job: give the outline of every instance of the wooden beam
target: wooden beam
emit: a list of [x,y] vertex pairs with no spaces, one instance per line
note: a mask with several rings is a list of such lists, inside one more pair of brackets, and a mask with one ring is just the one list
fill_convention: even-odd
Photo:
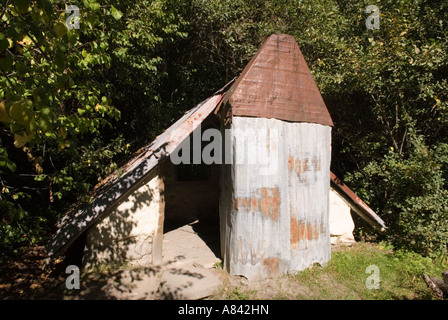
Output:
[[163,248],[163,231],[165,212],[165,195],[164,197],[165,183],[164,164],[161,164],[157,169],[157,175],[158,185],[157,189],[160,193],[160,197],[157,216],[158,214],[157,225],[154,233],[152,253],[153,264],[162,264]]

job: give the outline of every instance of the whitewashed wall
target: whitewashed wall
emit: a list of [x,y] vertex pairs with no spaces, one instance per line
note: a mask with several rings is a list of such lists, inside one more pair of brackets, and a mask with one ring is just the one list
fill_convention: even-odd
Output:
[[351,244],[355,242],[354,238],[353,233],[355,226],[351,214],[351,208],[349,204],[332,188],[330,188],[330,234],[331,244],[336,245],[340,245]]
[[123,264],[144,265],[160,262],[162,257],[163,225],[164,214],[163,181],[159,175],[159,167],[152,171],[117,205],[111,208],[109,213],[106,213],[104,218],[88,229],[83,259],[83,264],[86,268],[99,264]]
[[[228,148],[226,158],[231,158],[233,164],[223,164],[221,172],[220,222],[221,234],[221,249],[225,267],[232,275],[243,275],[250,279],[260,279],[286,272],[300,271],[316,263],[325,264],[330,258],[329,213],[329,195],[331,148],[331,127],[317,124],[295,123],[272,119],[241,117],[233,117],[226,143]],[[240,143],[244,136],[256,145],[252,149]]]

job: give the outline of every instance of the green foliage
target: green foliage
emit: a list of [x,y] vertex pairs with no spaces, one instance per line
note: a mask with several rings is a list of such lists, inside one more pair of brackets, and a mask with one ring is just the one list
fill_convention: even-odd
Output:
[[445,184],[446,166],[448,157],[446,144],[441,144],[436,148],[428,149],[420,142],[411,142],[416,145],[408,157],[400,155],[392,150],[381,159],[374,160],[369,163],[359,172],[348,177],[350,181],[362,181],[363,186],[359,191],[372,201],[378,201],[376,205],[381,206],[382,216],[387,222],[389,228],[388,237],[396,246],[410,248],[422,254],[429,255],[436,252],[440,253],[447,252],[448,226],[448,195]]
[[[242,288],[236,287],[231,291],[226,294],[225,299],[228,300],[250,300],[250,293],[245,292],[240,289]],[[255,292],[251,292],[252,294]]]
[[398,246],[404,246],[425,254],[447,249],[446,188],[446,171],[447,115],[446,111],[447,95],[446,87],[447,53],[447,28],[444,22],[448,12],[447,5],[435,5],[430,1],[384,1],[379,4],[381,22],[379,30],[368,30],[364,25],[366,15],[363,11],[369,3],[364,1],[340,2],[335,8],[335,27],[329,32],[319,28],[319,33],[326,34],[318,38],[327,40],[322,46],[327,49],[311,65],[319,86],[335,123],[333,138],[333,159],[332,170],[345,178],[347,182],[386,222],[388,226],[386,237]]
[[50,225],[74,202],[85,199],[96,183],[117,168],[117,162],[156,133],[150,120],[154,112],[150,109],[151,105],[158,107],[158,89],[156,84],[163,75],[157,68],[162,59],[154,53],[156,46],[182,36],[173,13],[166,12],[169,1],[129,1],[99,2],[92,0],[74,1],[69,4],[79,6],[79,28],[68,28],[66,21],[73,11],[66,12],[65,1],[33,1],[8,1],[1,7],[0,62],[0,119],[1,123],[0,168],[2,192],[0,201],[2,216],[9,218],[4,220],[0,232],[5,245],[21,241],[11,234],[23,234],[23,225],[31,228],[31,222],[24,222],[24,216],[35,220],[41,218]]

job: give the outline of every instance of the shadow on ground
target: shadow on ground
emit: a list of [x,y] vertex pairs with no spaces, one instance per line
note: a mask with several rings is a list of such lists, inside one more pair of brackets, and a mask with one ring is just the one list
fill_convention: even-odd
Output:
[[[76,290],[66,291],[66,299],[82,299],[93,300],[104,299],[108,300],[123,299],[130,299],[134,300],[143,299],[165,299],[169,294],[160,290],[163,273],[171,270],[170,267],[184,260],[184,256],[179,256],[161,265],[146,267],[124,268],[116,270],[100,271],[85,273],[82,277],[80,290]],[[180,294],[183,288],[174,288],[171,297],[175,297]],[[179,274],[189,275],[189,270],[176,269]]]

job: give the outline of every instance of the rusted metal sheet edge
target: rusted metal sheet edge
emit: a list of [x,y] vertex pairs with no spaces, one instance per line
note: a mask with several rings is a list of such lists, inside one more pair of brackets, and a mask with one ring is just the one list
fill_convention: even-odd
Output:
[[46,246],[47,252],[49,256],[55,256],[63,253],[73,241],[106,212],[113,205],[129,194],[144,178],[156,165],[168,157],[185,138],[198,127],[201,122],[214,110],[221,100],[225,93],[220,93],[209,98],[189,111],[180,119],[156,139],[148,148],[149,150],[142,156],[140,155],[134,162],[123,174],[110,183],[109,187],[94,198],[91,203],[83,203],[75,210],[61,219],[58,224],[59,228]]
[[340,195],[350,203],[353,210],[362,218],[376,229],[383,232],[386,228],[385,222],[365,203],[346,185],[337,177],[334,173],[330,172],[331,182],[331,186],[338,191]]

